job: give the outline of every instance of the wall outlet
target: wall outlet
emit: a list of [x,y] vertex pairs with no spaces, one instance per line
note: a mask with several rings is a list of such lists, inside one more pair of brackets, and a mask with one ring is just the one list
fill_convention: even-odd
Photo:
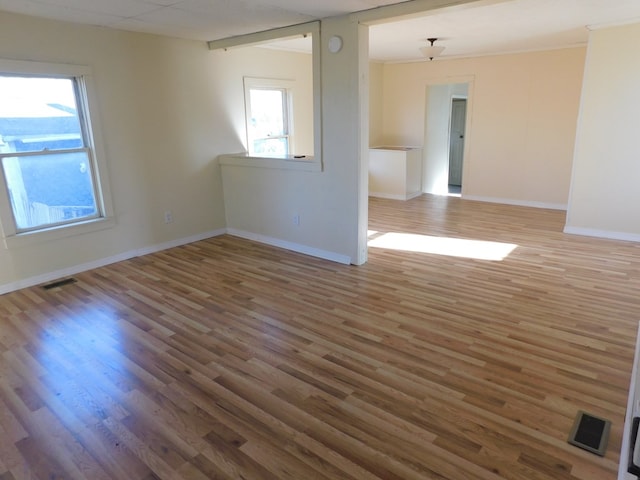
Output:
[[299,214],[295,214],[293,217],[293,223],[295,226],[299,226],[300,224],[300,216]]
[[172,211],[168,210],[164,212],[164,220],[165,224],[168,224],[173,222],[173,216]]

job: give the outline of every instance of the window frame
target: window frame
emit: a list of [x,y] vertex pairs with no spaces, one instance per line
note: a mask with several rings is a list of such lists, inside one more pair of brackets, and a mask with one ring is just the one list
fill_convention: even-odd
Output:
[[[0,169],[0,227],[6,247],[19,246],[29,243],[56,239],[103,229],[114,225],[112,202],[103,151],[103,146],[100,133],[101,129],[98,120],[91,68],[83,65],[60,64],[0,59],[0,75],[10,75],[28,77],[59,78],[68,78],[73,79],[76,101],[84,146],[73,151],[86,150],[91,172],[97,212],[95,216],[81,218],[76,221],[49,224],[29,229],[17,229],[3,167]],[[66,150],[52,150],[50,154],[58,154],[66,152]],[[27,155],[41,154],[43,152],[27,153]]]
[[[247,151],[250,156],[269,156],[269,155],[252,152],[253,141],[261,139],[270,139],[287,138],[287,151],[284,155],[291,155],[295,150],[294,126],[295,122],[293,111],[295,84],[293,80],[250,77],[244,76],[243,80],[245,99],[245,125],[247,144]],[[251,90],[261,90],[280,91],[284,92],[282,105],[283,113],[283,127],[285,134],[267,137],[250,138],[250,121],[252,117],[251,100]]]

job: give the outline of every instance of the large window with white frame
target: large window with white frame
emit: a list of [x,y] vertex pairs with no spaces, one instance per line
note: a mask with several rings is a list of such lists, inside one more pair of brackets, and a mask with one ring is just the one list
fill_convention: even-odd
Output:
[[36,232],[98,220],[106,216],[103,194],[104,186],[100,179],[93,131],[90,120],[87,90],[88,68],[63,65],[41,64],[33,62],[0,62],[0,219],[5,236]]

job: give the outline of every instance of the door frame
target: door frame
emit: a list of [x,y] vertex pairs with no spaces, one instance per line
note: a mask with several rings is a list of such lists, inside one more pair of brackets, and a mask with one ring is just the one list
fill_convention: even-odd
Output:
[[[463,75],[465,76],[435,77],[426,81],[425,88],[425,96],[423,166],[423,192],[440,195],[448,195],[449,150],[451,125],[451,104],[455,94],[451,93],[447,103],[447,115],[438,115],[437,122],[437,129],[439,137],[434,140],[433,136],[433,125],[429,125],[429,92],[430,87],[449,86],[460,84],[467,84],[467,90],[466,94],[467,106],[465,125],[465,141],[463,151],[463,162],[462,177],[468,180],[471,161],[470,153],[472,145],[472,132],[473,110],[475,75]],[[464,196],[469,184],[464,180],[461,195]],[[432,148],[434,144],[440,144],[440,148],[436,151]],[[446,143],[446,155],[444,148]]]

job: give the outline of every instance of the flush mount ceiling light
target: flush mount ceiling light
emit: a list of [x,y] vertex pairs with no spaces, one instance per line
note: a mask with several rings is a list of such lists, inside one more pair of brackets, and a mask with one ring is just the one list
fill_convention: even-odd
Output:
[[420,48],[420,50],[424,56],[429,58],[431,61],[435,57],[439,56],[443,51],[446,48],[442,46],[434,46],[434,42],[438,40],[438,38],[428,38],[427,41],[430,42],[430,45]]

